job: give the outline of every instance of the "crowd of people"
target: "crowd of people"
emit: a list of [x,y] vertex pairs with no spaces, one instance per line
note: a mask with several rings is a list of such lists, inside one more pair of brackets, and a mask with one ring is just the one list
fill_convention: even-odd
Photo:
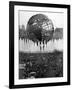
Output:
[[[22,65],[19,67],[19,77],[20,79],[33,78],[39,78],[54,77],[62,77],[63,75],[63,54],[61,51],[60,53],[57,52],[48,54],[47,53],[45,54],[36,54],[38,55],[32,54],[33,55],[29,54],[31,55],[28,54],[20,53],[20,59],[19,57],[20,61],[19,64]],[[20,68],[21,66],[22,66],[22,68]]]

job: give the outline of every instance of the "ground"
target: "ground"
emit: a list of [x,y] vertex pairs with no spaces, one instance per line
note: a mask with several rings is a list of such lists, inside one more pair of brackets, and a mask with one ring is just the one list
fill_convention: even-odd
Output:
[[19,52],[19,79],[36,78],[43,78],[58,77],[63,77],[63,52],[57,51],[55,51],[51,53],[27,53]]

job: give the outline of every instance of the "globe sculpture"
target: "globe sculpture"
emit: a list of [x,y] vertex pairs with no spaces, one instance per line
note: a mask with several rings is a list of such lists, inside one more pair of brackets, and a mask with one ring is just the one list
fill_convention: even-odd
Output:
[[26,32],[27,31],[28,38],[38,45],[39,42],[40,45],[43,44],[43,49],[44,47],[44,45],[48,43],[47,42],[53,38],[54,28],[53,24],[51,20],[52,19],[49,19],[46,15],[42,14],[35,14],[37,15],[33,15],[29,20],[27,24]]

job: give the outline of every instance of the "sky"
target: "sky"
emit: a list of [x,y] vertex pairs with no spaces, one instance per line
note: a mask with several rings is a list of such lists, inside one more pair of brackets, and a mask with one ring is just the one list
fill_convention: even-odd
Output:
[[54,27],[54,28],[58,27],[63,28],[64,20],[64,14],[63,13],[49,12],[45,11],[47,12],[44,12],[40,11],[42,12],[37,11],[39,12],[34,11],[30,11],[20,10],[19,13],[19,25],[24,25],[26,29],[26,27],[27,23],[30,18],[34,15],[39,14],[43,14],[47,16],[48,18],[52,20]]

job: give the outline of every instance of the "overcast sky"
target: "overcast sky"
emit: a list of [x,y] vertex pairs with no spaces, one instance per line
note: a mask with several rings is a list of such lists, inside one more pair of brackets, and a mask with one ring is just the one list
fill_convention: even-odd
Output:
[[52,12],[54,13],[50,12],[52,13],[48,12],[42,12],[28,11],[19,11],[19,25],[25,25],[25,29],[27,24],[27,23],[31,16],[32,17],[34,15],[39,14],[43,14],[47,16],[48,16],[48,19],[49,17],[52,21],[54,25],[54,27],[58,27],[63,28],[64,20],[64,14],[62,13],[58,13],[54,12],[56,13]]

